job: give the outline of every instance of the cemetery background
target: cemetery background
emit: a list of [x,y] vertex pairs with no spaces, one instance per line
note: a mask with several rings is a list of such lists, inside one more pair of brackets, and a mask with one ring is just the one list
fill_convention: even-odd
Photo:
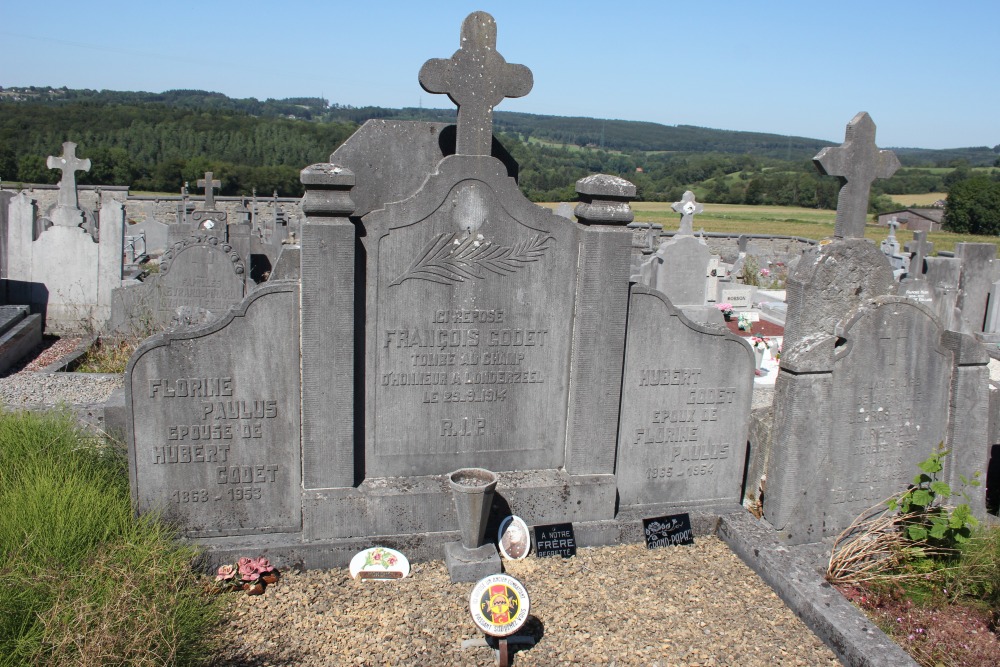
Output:
[[[546,342],[556,349],[551,359],[536,359],[541,370],[528,371],[525,384],[537,378],[557,378],[565,372],[555,361],[566,358],[579,372],[602,378],[610,372],[603,394],[586,395],[592,387],[571,372],[568,383],[556,388],[558,399],[575,401],[571,408],[580,419],[590,421],[579,427],[567,419],[556,434],[555,443],[573,437],[572,428],[584,433],[616,431],[619,445],[611,460],[606,453],[570,449],[565,455],[545,443],[548,434],[530,428],[547,421],[545,413],[531,413],[538,408],[539,395],[526,391],[524,400],[511,396],[512,412],[528,411],[527,435],[517,437],[547,445],[534,450],[523,448],[516,454],[538,471],[529,485],[518,479],[504,480],[509,506],[533,522],[575,518],[584,540],[599,543],[617,532],[617,539],[627,539],[633,516],[664,510],[702,508],[709,517],[713,506],[742,500],[734,480],[742,478],[743,451],[729,446],[747,441],[752,371],[750,350],[730,333],[709,326],[720,314],[712,303],[719,296],[703,290],[701,296],[675,296],[673,304],[658,290],[633,287],[629,296],[628,322],[616,300],[626,298],[620,287],[627,283],[626,257],[634,253],[641,226],[627,232],[620,226],[631,217],[627,200],[635,195],[629,184],[605,176],[577,184],[582,202],[575,209],[578,223],[565,223],[559,215],[543,216],[538,210],[520,204],[519,193],[511,187],[510,167],[489,140],[488,126],[483,116],[463,119],[459,112],[458,153],[454,155],[439,155],[436,142],[415,143],[422,157],[414,166],[428,168],[440,161],[434,175],[407,198],[405,192],[391,189],[411,187],[422,178],[418,169],[409,184],[394,179],[373,183],[364,172],[365,164],[355,162],[361,149],[349,141],[333,157],[349,166],[315,165],[302,173],[307,190],[303,210],[306,218],[299,247],[292,243],[285,262],[274,258],[277,273],[287,279],[270,281],[248,295],[242,303],[220,320],[217,316],[194,323],[190,331],[177,331],[152,340],[133,358],[129,381],[132,389],[125,422],[132,422],[132,442],[155,442],[160,431],[168,433],[168,440],[229,440],[232,436],[216,435],[216,427],[197,429],[196,419],[175,402],[161,414],[141,408],[143,398],[232,398],[233,374],[239,384],[265,388],[278,398],[213,401],[202,404],[202,421],[213,412],[222,420],[271,419],[301,410],[311,412],[300,433],[293,426],[266,422],[245,424],[238,420],[237,437],[250,440],[263,437],[271,443],[266,453],[281,463],[248,462],[225,466],[228,480],[252,485],[277,482],[286,487],[252,513],[231,506],[221,512],[183,512],[190,534],[224,538],[215,543],[223,557],[226,549],[274,548],[280,533],[304,532],[308,537],[293,547],[299,558],[334,562],[360,544],[351,532],[353,519],[331,513],[331,507],[365,506],[363,532],[392,536],[392,530],[413,541],[407,521],[422,521],[416,542],[407,542],[418,555],[438,546],[433,539],[419,542],[424,533],[448,533],[442,528],[452,521],[446,503],[434,488],[433,477],[463,462],[476,463],[475,450],[457,452],[459,456],[438,464],[432,456],[406,460],[406,447],[380,452],[382,440],[426,448],[419,437],[406,441],[407,434],[390,429],[381,432],[380,387],[429,384],[430,375],[390,370],[402,360],[386,350],[366,359],[367,382],[353,360],[355,352],[343,341],[354,335],[347,323],[327,326],[337,312],[352,312],[349,299],[357,283],[368,290],[366,307],[373,314],[383,309],[383,301],[393,303],[392,288],[404,286],[424,298],[402,298],[389,313],[405,311],[407,304],[433,301],[433,289],[418,282],[437,283],[461,294],[464,288],[471,302],[494,299],[480,285],[457,285],[480,276],[467,265],[436,261],[449,255],[440,253],[454,242],[463,257],[479,257],[469,248],[493,247],[508,264],[492,272],[509,278],[515,291],[533,293],[529,283],[517,284],[517,274],[541,273],[542,283],[556,285],[555,275],[539,268],[547,255],[554,255],[549,244],[576,247],[579,277],[576,295],[567,291],[552,305],[544,303],[540,310],[558,323],[570,321],[567,311],[559,308],[575,302],[606,325],[609,321],[619,328],[609,328],[611,340],[595,340],[594,322],[574,322],[557,343],[552,330],[538,327],[533,310],[519,311],[524,302],[503,302],[504,309],[433,311],[436,324],[501,323],[503,317],[521,318],[521,329],[449,329],[445,340],[466,340],[455,347],[474,347],[470,343],[481,334],[488,340],[515,340],[520,334],[522,347],[531,340],[540,348]],[[934,395],[929,399],[939,413],[967,410],[979,416],[987,411],[982,392],[987,364],[981,348],[977,348],[971,333],[989,334],[982,320],[960,317],[986,308],[988,291],[969,283],[961,291],[962,306],[956,301],[962,328],[983,330],[941,338],[941,328],[925,308],[890,299],[861,305],[883,314],[887,308],[908,311],[904,315],[917,323],[905,325],[907,340],[928,340],[937,361],[931,365],[930,388],[955,385],[964,393],[951,396]],[[675,402],[687,396],[670,387],[695,384],[704,369],[683,366],[692,351],[712,349],[711,358],[732,354],[724,366],[731,376],[742,373],[742,379],[732,380],[729,376],[708,380],[709,386],[732,382],[734,387],[711,388],[716,398],[723,394],[734,398],[726,402],[735,414],[736,433],[711,431],[714,424],[702,424],[701,436],[692,427],[656,426],[676,418],[659,418],[658,402]],[[634,436],[633,446],[697,441],[708,432],[707,441],[686,453],[682,447],[660,449],[677,457],[697,456],[718,463],[711,473],[723,479],[718,487],[655,482],[662,475],[647,451],[635,451],[625,444]],[[215,207],[211,193],[212,174],[206,174],[205,206],[191,211],[191,233],[174,246],[178,255],[189,245],[235,248],[215,225],[204,225],[229,218]],[[363,343],[371,351],[416,346],[428,335],[398,319],[375,319],[363,329]],[[225,463],[232,453],[227,442],[215,445],[154,445],[153,465],[197,462]],[[882,271],[884,256],[872,253],[867,245],[841,241],[806,252],[820,258],[847,247],[847,262]],[[301,290],[302,353],[332,349],[334,363],[323,369],[304,364],[301,377],[287,372],[295,363],[296,348],[287,344],[300,338],[295,303]],[[710,260],[704,235],[696,235],[691,225],[691,213],[686,211],[678,232],[664,235],[656,256],[669,258],[669,251],[681,242],[705,252],[705,262]],[[402,125],[369,127],[355,135],[364,148],[413,140],[408,128]],[[965,438],[985,443],[988,437],[985,419],[972,420],[962,425],[946,422],[934,425],[940,437],[961,443]],[[473,437],[485,434],[486,420],[441,418],[441,437]],[[620,424],[616,415],[602,415],[590,410],[614,391],[616,372],[625,378],[621,391],[626,392]],[[178,493],[178,481],[149,475],[150,470],[142,468],[136,446],[132,444],[134,486],[164,484],[167,493]],[[989,276],[992,271],[989,254],[982,248],[959,248],[955,258]],[[586,355],[621,344],[625,363],[620,370],[615,370],[613,359],[595,370]],[[365,423],[366,440],[363,454],[352,442],[357,432],[334,421],[352,413],[355,420]],[[325,293],[315,289],[326,258],[318,248],[329,247],[335,253],[333,268],[323,279],[332,280],[334,288]],[[799,254],[799,244],[813,245],[796,239],[759,239],[770,251]],[[410,476],[425,506],[411,505],[411,499],[389,480],[395,477]],[[302,465],[307,492],[299,500],[288,491],[288,467],[294,473]],[[354,386],[329,382],[331,369],[355,367],[359,377]],[[561,515],[558,502],[552,503],[557,488],[569,489],[580,508]],[[676,344],[656,359],[665,368],[650,367],[648,349],[660,350],[661,340],[681,340],[692,335],[692,343]],[[780,369],[792,375],[801,374],[802,367],[809,375],[820,371],[805,355]],[[501,445],[492,444],[496,465],[502,471],[519,467]],[[862,290],[866,296],[886,297],[891,291],[888,282],[878,278]],[[351,249],[351,230],[361,221],[371,235],[362,247]],[[538,232],[525,246],[512,241],[511,230],[521,225]],[[851,342],[855,324],[869,315],[863,311],[833,333]],[[332,432],[336,454],[333,461],[324,460],[319,443]],[[776,462],[784,460],[779,455],[763,462],[763,466],[779,466],[769,473],[780,490],[784,472]],[[329,415],[308,404],[313,395],[342,409]],[[268,365],[251,368],[233,350],[250,351],[252,360],[268,357]],[[135,370],[140,357],[157,349],[161,355],[149,368]],[[598,297],[597,276],[601,275],[619,287]],[[793,289],[809,291],[808,275],[798,268]],[[617,512],[606,509],[609,491],[615,489],[622,505]],[[370,412],[359,413],[353,392],[361,388]],[[398,260],[413,248],[423,247],[424,256],[412,262]],[[229,538],[260,532],[272,533],[266,540],[234,540]],[[753,457],[763,451],[766,459],[767,444],[764,437],[751,444]],[[358,252],[362,265],[369,263],[358,277],[352,269],[352,254]],[[383,277],[378,268],[410,265],[407,270]],[[300,383],[308,393],[301,406],[294,405]],[[832,332],[828,322],[808,322],[828,335]],[[664,259],[664,270],[691,269]],[[486,391],[469,395],[475,402],[488,402]],[[970,450],[962,463],[986,459]],[[670,288],[675,281],[657,279],[649,284]],[[780,412],[777,421],[778,447],[783,447]],[[515,75],[514,91],[523,90],[522,74]],[[808,339],[810,331],[795,330],[796,341]],[[147,423],[131,418],[138,411],[151,417]],[[224,370],[195,378],[213,365]],[[557,266],[558,273],[567,273],[574,261]],[[736,261],[749,240],[738,240]],[[770,515],[780,520],[783,510],[779,503]],[[785,533],[793,541],[803,541],[794,529]],[[437,403],[434,394],[425,394],[422,403]],[[643,424],[644,412],[652,411],[652,424]],[[701,421],[717,421],[714,408]],[[696,275],[702,282],[708,278],[703,265]],[[652,396],[648,406],[636,385]],[[569,484],[560,479],[561,469],[570,474]],[[520,363],[525,357],[507,355],[497,359],[515,359]],[[386,515],[400,510],[407,512],[400,518]],[[958,369],[950,369],[951,359],[959,358]],[[136,490],[140,499],[157,497]],[[850,309],[841,305],[834,319]],[[521,427],[500,411],[501,419]],[[435,507],[428,523],[425,509]],[[894,329],[883,319],[880,329]],[[381,385],[370,386],[371,379],[379,378]],[[410,415],[404,407],[400,409],[400,418]],[[229,264],[238,266],[239,252]],[[488,238],[473,229],[496,235]],[[397,202],[379,209],[378,203]],[[955,379],[944,379],[945,374],[955,373]],[[350,167],[354,163],[359,165],[356,175]],[[328,552],[330,544],[345,540]],[[295,444],[306,442],[300,453]],[[906,476],[902,469],[891,477]],[[693,198],[684,198],[696,210]],[[858,334],[862,339],[872,337],[869,333]],[[224,422],[217,431],[227,433]],[[424,362],[415,354],[413,363]],[[790,300],[790,308],[802,303]],[[907,375],[914,374],[912,361]]]

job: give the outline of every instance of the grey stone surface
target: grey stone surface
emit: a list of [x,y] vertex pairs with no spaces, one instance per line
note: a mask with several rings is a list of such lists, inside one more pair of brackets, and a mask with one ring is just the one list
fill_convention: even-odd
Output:
[[496,51],[497,26],[492,16],[484,12],[473,12],[464,21],[461,28],[460,49],[454,53],[451,59],[431,59],[424,64],[419,73],[420,84],[427,92],[447,94],[458,107],[456,154],[486,156],[491,155],[492,135],[492,114],[494,107],[508,97],[514,98],[528,95],[533,85],[532,72],[524,65],[510,64]]
[[501,561],[495,545],[491,544],[486,544],[476,549],[465,549],[460,542],[451,542],[444,545],[444,560],[452,582],[475,582],[487,576],[500,573],[502,569]]
[[826,147],[812,159],[821,173],[837,177],[841,181],[834,235],[840,238],[863,238],[867,215],[871,183],[877,178],[890,178],[900,166],[898,159],[892,151],[878,149],[875,143],[875,124],[866,112],[859,112],[847,125],[844,143],[837,147]]
[[[592,444],[597,434],[591,431],[586,445],[571,437],[567,447],[567,405],[588,419],[604,414],[600,443],[614,441],[614,404],[620,375],[611,362],[607,373],[594,373],[594,384],[581,382],[573,404],[569,404],[571,344],[584,327],[594,327],[584,343],[593,347],[593,355],[583,357],[585,364],[604,363],[623,347],[630,233],[626,229],[585,228],[526,201],[495,159],[455,155],[446,158],[417,194],[364,217],[368,270],[368,329],[366,465],[375,476],[442,474],[458,467],[484,467],[494,471],[567,467],[589,472],[612,472],[613,447]],[[580,246],[591,261],[579,261]],[[602,458],[601,465],[581,463]]]
[[864,239],[845,239],[805,251],[794,269],[790,271],[787,282],[786,302],[788,306],[783,346],[786,351],[807,337],[817,333],[832,334],[837,322],[853,308],[867,299],[893,293],[895,289],[891,269],[884,255],[870,242]]
[[161,256],[160,273],[147,280],[151,294],[151,311],[158,326],[168,326],[178,314],[179,309],[195,309],[208,312],[210,318],[219,318],[244,297],[246,286],[246,264],[232,246],[219,241],[218,237],[208,234],[195,234],[175,243]]
[[[70,333],[104,330],[111,317],[111,290],[121,284],[124,220],[123,205],[114,195],[106,193],[101,196],[99,216],[100,233],[98,242],[81,225],[84,219],[82,212],[77,224],[54,224],[39,232],[36,203],[23,192],[12,198],[9,214],[8,239],[8,299],[12,303],[31,306],[33,312],[44,314],[46,330],[53,333]],[[62,223],[74,223],[66,207],[57,206],[54,210],[61,211]]]
[[52,222],[56,225],[68,227],[79,227],[85,220],[84,213],[79,207],[77,193],[75,171],[89,171],[91,167],[91,160],[77,158],[75,152],[77,144],[70,142],[63,142],[63,156],[47,156],[46,165],[49,169],[58,169],[62,171],[62,176],[59,183],[59,190],[58,203],[51,215]]
[[126,371],[128,444],[133,499],[139,511],[161,510],[166,519],[180,524],[188,536],[241,535],[301,530],[299,411],[298,285],[276,282],[256,291],[224,319],[197,331],[160,334],[146,341],[134,354]]
[[704,207],[701,203],[696,202],[694,193],[690,191],[686,191],[680,201],[676,202],[672,205],[672,209],[681,214],[681,221],[678,229],[677,234],[682,235],[693,235],[693,216],[704,211]]
[[1000,261],[996,260],[997,248],[994,243],[956,243],[955,248],[955,258],[960,260],[962,265],[958,296],[956,305],[961,312],[963,330],[975,333],[983,332],[989,291],[993,283],[1000,278]]
[[[444,156],[455,154],[456,129],[454,125],[411,121],[373,120],[368,121],[331,154],[330,162],[351,170],[356,176],[356,184],[350,194],[355,206],[352,216],[359,218],[389,202],[403,200],[415,193]],[[517,179],[517,164],[498,141],[494,139],[492,145],[492,155],[503,162],[510,177]]]
[[[767,473],[767,492],[764,499],[764,514],[788,543],[812,542],[839,533],[859,514],[907,487],[920,463],[942,442],[948,443],[949,418],[962,419],[950,409],[954,354],[942,344],[942,328],[930,312],[912,301],[887,295],[859,306],[838,324],[833,335],[819,335],[783,352],[780,374],[776,384],[774,442]],[[958,445],[982,452],[984,446],[972,441]]]
[[630,302],[616,474],[621,505],[661,505],[668,508],[740,502],[755,362],[749,343],[722,327],[708,327],[689,321],[659,292],[638,285],[633,287]]
[[926,271],[924,276],[933,293],[933,308],[945,329],[955,331],[964,331],[961,313],[958,308],[958,299],[962,268],[962,260],[952,257],[935,256],[925,258]]
[[30,314],[27,306],[6,306],[0,306],[0,373],[6,372],[10,367],[16,364],[29,352],[42,343],[41,318],[40,314]]
[[650,257],[646,266],[640,270],[644,282],[667,295],[674,305],[704,305],[707,300],[707,291],[709,266],[711,255],[707,247],[693,236],[675,236],[660,245],[655,254]]
[[166,248],[168,244],[168,225],[157,220],[155,207],[153,202],[147,201],[142,205],[144,216],[143,220],[128,227],[126,233],[133,236],[142,235],[145,241],[145,253],[152,256],[161,254]]
[[602,174],[595,174],[576,181],[576,188],[580,201],[574,209],[574,213],[581,224],[627,224],[633,221],[634,215],[628,203],[636,197],[636,188],[634,184],[617,176]]
[[915,667],[917,663],[901,648],[893,642],[856,607],[825,581],[822,575],[809,565],[809,558],[795,550],[789,550],[764,522],[756,521],[746,513],[733,513],[721,515],[717,534],[749,566],[756,571],[816,634],[835,651],[843,663],[852,667]]

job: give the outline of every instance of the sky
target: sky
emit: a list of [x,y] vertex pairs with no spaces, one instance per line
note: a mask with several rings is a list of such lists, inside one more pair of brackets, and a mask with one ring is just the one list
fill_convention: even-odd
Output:
[[324,0],[163,2],[154,0],[112,1],[48,0],[43,4],[6,1],[0,26],[0,86],[43,86],[160,92],[171,89],[202,89],[242,98],[322,97],[336,104],[358,106],[453,108],[447,97],[423,92],[416,75],[429,58],[448,58],[458,47],[461,22],[471,11],[484,10],[496,17],[499,53],[509,62],[523,64],[533,71],[534,87],[526,97],[504,100],[497,109],[540,114],[631,120],[781,134],[842,142],[846,125],[857,112],[867,110],[876,124],[879,147],[949,148],[1000,145],[1000,37],[1000,3],[995,0],[833,0],[727,0],[568,2],[507,0],[363,1]]

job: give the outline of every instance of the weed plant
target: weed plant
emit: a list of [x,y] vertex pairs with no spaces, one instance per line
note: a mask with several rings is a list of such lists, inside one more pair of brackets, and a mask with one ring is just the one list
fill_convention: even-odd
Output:
[[88,373],[123,373],[132,354],[142,341],[140,337],[129,337],[120,339],[108,338],[98,339],[95,343],[79,360],[74,369],[75,372]]
[[191,571],[194,549],[175,544],[173,531],[152,517],[136,518],[132,512],[123,447],[81,434],[69,415],[0,414],[0,524],[0,642],[0,665],[130,665],[197,664],[210,658],[213,649],[211,635],[220,617],[220,601],[204,595]]

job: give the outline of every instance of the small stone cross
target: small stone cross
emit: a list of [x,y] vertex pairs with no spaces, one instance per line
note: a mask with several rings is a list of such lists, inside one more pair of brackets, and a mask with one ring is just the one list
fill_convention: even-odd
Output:
[[460,47],[450,59],[431,59],[424,64],[419,73],[419,83],[428,93],[445,93],[458,107],[456,155],[492,155],[492,109],[505,98],[517,98],[529,93],[533,85],[532,72],[525,65],[509,64],[496,50],[497,27],[492,15],[481,11],[470,14],[462,23]]
[[78,209],[77,187],[75,175],[75,171],[89,171],[91,167],[91,159],[78,159],[75,154],[77,144],[70,142],[62,143],[63,155],[59,157],[48,156],[46,163],[48,168],[62,170],[62,176],[59,184],[58,199],[57,206],[72,209]]
[[693,216],[704,211],[704,206],[700,203],[696,202],[694,193],[691,191],[686,191],[681,200],[672,204],[672,209],[681,214],[681,223],[676,235],[693,235]]
[[926,231],[915,231],[913,234],[913,246],[915,250],[910,263],[910,271],[907,272],[912,276],[921,278],[925,275],[924,266],[924,261],[927,253],[928,245],[926,239]]
[[205,210],[215,210],[214,192],[215,188],[221,188],[221,181],[217,179],[213,179],[213,172],[207,171],[204,178],[197,180],[196,185],[205,190]]
[[867,112],[859,112],[847,126],[844,143],[837,147],[825,147],[812,160],[821,173],[838,177],[841,183],[838,201],[834,236],[842,238],[863,238],[871,185],[876,178],[889,178],[901,166],[894,152],[887,150],[879,150],[875,143],[876,127]]

